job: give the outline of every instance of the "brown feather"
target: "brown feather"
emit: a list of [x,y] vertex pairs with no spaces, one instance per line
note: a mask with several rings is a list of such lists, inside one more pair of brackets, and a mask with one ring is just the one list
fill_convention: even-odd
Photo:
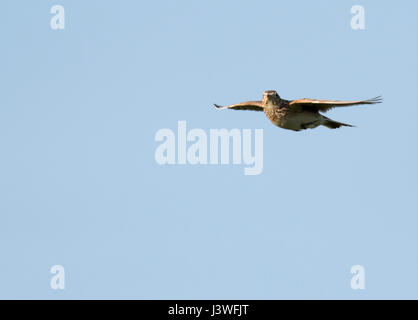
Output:
[[263,111],[262,102],[260,101],[248,101],[242,103],[229,105],[225,106],[221,106],[216,104],[213,105],[218,109],[226,109],[243,110],[262,111]]
[[382,101],[381,96],[370,99],[357,101],[348,101],[326,100],[309,99],[307,98],[295,100],[290,102],[289,106],[297,109],[299,108],[304,110],[316,112],[320,111],[322,112],[326,112],[331,109],[337,107],[342,107],[356,105],[381,103]]

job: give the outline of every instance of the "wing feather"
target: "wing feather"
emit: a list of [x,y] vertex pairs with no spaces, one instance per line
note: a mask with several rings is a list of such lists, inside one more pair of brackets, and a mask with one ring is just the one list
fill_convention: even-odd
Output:
[[262,102],[260,101],[248,101],[246,102],[235,104],[225,106],[221,106],[216,104],[213,105],[218,109],[226,109],[243,110],[262,111],[263,111]]
[[320,111],[325,112],[333,108],[337,107],[341,107],[357,105],[368,104],[374,104],[382,102],[382,98],[383,97],[379,96],[374,98],[365,100],[353,101],[348,101],[326,100],[309,99],[307,98],[290,101],[290,106],[296,108],[300,107],[306,110],[313,111]]

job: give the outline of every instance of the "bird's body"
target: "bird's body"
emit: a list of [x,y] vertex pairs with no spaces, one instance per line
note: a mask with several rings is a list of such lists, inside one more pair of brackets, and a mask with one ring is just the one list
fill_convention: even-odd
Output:
[[262,101],[251,101],[222,107],[215,104],[215,108],[222,109],[251,110],[258,111],[263,111],[269,120],[275,125],[282,128],[291,130],[298,131],[310,128],[315,128],[322,125],[332,129],[338,128],[342,126],[346,126],[353,127],[351,125],[335,121],[328,118],[319,113],[320,111],[325,112],[332,108],[340,106],[347,106],[363,104],[374,104],[382,101],[379,97],[367,100],[353,101],[320,100],[312,99],[285,100],[280,98],[276,91],[269,90],[264,92]]

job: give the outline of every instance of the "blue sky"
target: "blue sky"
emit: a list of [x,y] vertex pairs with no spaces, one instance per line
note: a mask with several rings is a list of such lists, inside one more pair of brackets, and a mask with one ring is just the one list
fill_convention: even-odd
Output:
[[[0,3],[0,35],[2,39],[0,85],[0,298],[80,299],[93,298],[164,299],[313,299],[418,298],[417,209],[417,128],[418,107],[415,96],[418,83],[417,3],[409,1],[167,1],[6,1]],[[160,166],[154,161],[155,133],[162,128],[177,129],[178,120],[186,120],[189,128],[235,128],[264,129],[264,171],[258,176],[244,176],[242,165],[184,165]],[[265,89],[275,89],[284,98],[361,99],[383,94],[384,104],[331,110],[326,116],[358,127],[332,130],[323,127],[301,132],[286,131],[273,126],[262,113],[215,110],[212,105],[260,99]],[[65,291],[50,289],[50,267],[63,264],[66,275]],[[55,3],[65,6],[65,30],[50,29],[50,9]],[[350,8],[357,3],[365,7],[366,30],[352,30]],[[366,290],[352,290],[350,268],[360,263],[366,271]]]

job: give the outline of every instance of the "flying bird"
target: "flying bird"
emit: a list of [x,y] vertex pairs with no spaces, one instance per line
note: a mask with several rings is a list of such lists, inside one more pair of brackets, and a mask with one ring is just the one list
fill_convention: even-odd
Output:
[[310,128],[315,128],[322,125],[332,129],[340,128],[342,126],[353,127],[352,125],[335,121],[324,116],[319,112],[326,112],[335,107],[343,107],[356,105],[381,103],[383,99],[379,96],[368,100],[350,101],[324,100],[311,99],[307,98],[292,100],[286,100],[281,98],[275,90],[268,90],[264,92],[262,101],[249,101],[241,103],[224,106],[214,105],[218,109],[250,110],[257,111],[263,111],[269,120],[275,125],[284,129],[298,131]]

